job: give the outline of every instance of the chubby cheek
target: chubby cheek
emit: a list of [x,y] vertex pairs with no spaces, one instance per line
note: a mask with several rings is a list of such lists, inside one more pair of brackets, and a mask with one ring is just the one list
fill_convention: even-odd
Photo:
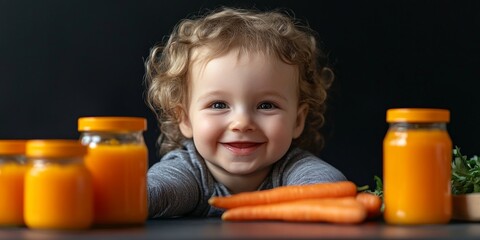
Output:
[[222,125],[221,121],[216,120],[215,118],[211,119],[201,118],[193,120],[196,122],[192,123],[193,131],[193,138],[198,150],[202,156],[214,154],[216,147],[217,143],[220,139],[223,133]]
[[288,126],[290,124],[279,121],[274,121],[264,125],[263,129],[265,134],[268,138],[270,143],[270,147],[272,147],[271,151],[276,155],[280,157],[288,150],[291,144],[293,136],[293,132],[291,127]]

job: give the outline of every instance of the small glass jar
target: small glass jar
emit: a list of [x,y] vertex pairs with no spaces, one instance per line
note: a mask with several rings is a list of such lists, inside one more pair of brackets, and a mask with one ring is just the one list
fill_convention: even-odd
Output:
[[450,119],[450,114],[448,110],[440,109],[408,108],[404,109],[388,109],[387,114],[387,121],[390,125],[383,143],[383,179],[385,209],[384,214],[385,222],[393,224],[438,224],[450,222],[452,212],[451,207],[451,189],[450,185],[451,177],[452,142],[446,128],[446,124]]
[[91,227],[93,220],[93,194],[92,179],[90,173],[84,163],[84,157],[88,149],[77,140],[28,140],[26,146],[26,154],[29,166],[25,178],[25,203],[24,211],[25,223],[29,228],[38,229],[85,229]]
[[25,140],[0,140],[0,226],[20,226],[24,225],[23,210],[24,195],[23,191],[24,187],[24,177],[26,169],[25,160]]
[[86,163],[93,176],[95,197],[94,206],[95,211],[94,220],[94,225],[133,225],[144,224],[148,215],[147,197],[146,176],[148,165],[148,151],[142,134],[146,129],[146,119],[137,117],[84,117],[78,119],[78,129],[81,133],[80,137],[81,143],[89,147],[89,152],[86,158]]

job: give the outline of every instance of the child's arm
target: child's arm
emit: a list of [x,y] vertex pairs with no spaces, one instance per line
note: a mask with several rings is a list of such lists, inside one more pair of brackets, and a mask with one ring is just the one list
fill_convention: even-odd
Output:
[[200,190],[194,175],[189,168],[181,158],[174,159],[164,159],[152,166],[149,170],[147,175],[148,191],[148,201],[149,217],[153,218],[162,217],[169,217],[182,216],[186,215],[196,207],[199,201],[199,192]]

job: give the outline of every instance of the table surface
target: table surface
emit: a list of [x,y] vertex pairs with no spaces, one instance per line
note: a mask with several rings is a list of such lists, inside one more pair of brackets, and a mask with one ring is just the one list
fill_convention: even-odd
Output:
[[480,222],[452,222],[448,224],[405,226],[389,225],[381,221],[372,221],[354,225],[346,225],[323,223],[302,223],[273,221],[225,222],[218,218],[178,218],[171,219],[148,220],[145,225],[132,227],[100,228],[94,228],[87,230],[79,231],[34,230],[23,227],[13,228],[0,228],[0,239],[47,239],[51,240],[60,239],[86,239],[91,240],[100,239],[104,240],[113,239],[117,240],[126,239],[140,240],[145,239],[282,239],[331,238],[364,239],[480,239]]
[[480,239],[480,222],[452,222],[448,224],[409,226],[388,225],[381,221],[374,221],[353,225],[344,225],[324,223],[305,223],[270,221],[226,222],[216,218],[179,218],[177,219],[170,219],[148,220],[144,226],[108,228],[93,228],[88,230],[76,231],[34,230],[23,227],[11,228],[0,228],[0,239],[47,239],[51,240],[62,239],[74,240],[79,239],[86,239],[91,240],[100,239],[104,240],[113,239],[117,240],[126,239],[140,240],[145,239],[297,239],[301,238],[354,239]]

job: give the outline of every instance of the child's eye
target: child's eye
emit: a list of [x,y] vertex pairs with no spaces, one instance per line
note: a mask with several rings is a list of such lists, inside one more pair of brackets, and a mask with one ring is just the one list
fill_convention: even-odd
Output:
[[217,109],[224,109],[228,108],[227,104],[223,102],[215,102],[211,104],[210,107],[210,108]]
[[276,107],[273,103],[267,102],[263,102],[258,105],[258,109],[274,109]]

